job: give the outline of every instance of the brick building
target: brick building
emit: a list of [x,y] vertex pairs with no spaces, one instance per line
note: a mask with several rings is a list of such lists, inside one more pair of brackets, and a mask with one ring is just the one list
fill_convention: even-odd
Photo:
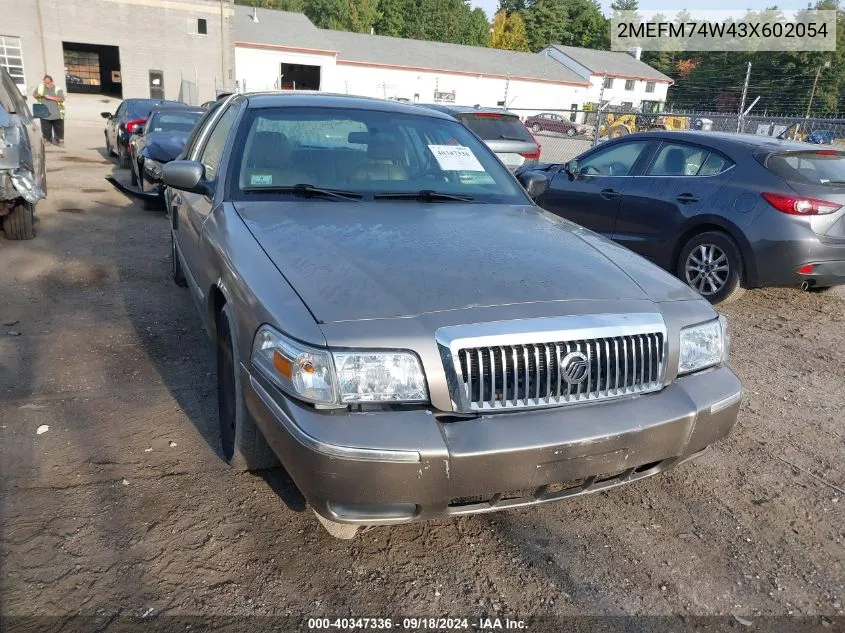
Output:
[[234,83],[234,53],[232,37],[233,0],[2,0],[2,19],[0,23],[0,65],[5,66],[23,92],[31,93],[46,72],[51,74],[58,86],[69,92],[101,93],[119,97],[157,97],[198,103],[215,97],[218,90],[230,89]]

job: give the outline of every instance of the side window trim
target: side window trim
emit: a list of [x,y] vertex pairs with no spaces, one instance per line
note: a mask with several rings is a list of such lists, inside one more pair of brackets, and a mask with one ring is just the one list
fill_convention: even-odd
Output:
[[[197,161],[202,163],[207,171],[209,166],[206,162],[206,152],[209,148],[209,144],[220,126],[223,133],[219,156],[217,156],[217,164],[213,167],[214,171],[214,177],[210,181],[217,183],[220,181],[221,169],[226,150],[226,142],[237,122],[240,113],[238,105],[234,104],[223,107],[223,111],[218,119],[214,123],[204,140],[203,147],[198,156]],[[224,118],[231,113],[232,115],[231,120],[224,123]]]

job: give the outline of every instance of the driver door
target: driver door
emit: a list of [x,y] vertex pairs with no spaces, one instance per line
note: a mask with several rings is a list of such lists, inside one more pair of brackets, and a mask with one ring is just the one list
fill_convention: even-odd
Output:
[[642,166],[644,159],[650,152],[651,141],[643,139],[632,139],[603,146],[579,159],[579,174],[573,175],[563,170],[555,174],[548,189],[538,200],[539,205],[549,211],[611,239],[614,233],[616,220],[624,192],[631,186],[633,177]]

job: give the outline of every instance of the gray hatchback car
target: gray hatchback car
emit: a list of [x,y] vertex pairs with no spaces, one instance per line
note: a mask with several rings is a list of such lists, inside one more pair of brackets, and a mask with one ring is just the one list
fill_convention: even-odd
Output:
[[654,475],[697,455],[728,433],[736,421],[742,389],[727,363],[729,343],[725,320],[689,287],[625,248],[536,207],[515,178],[473,134],[449,116],[410,105],[342,96],[306,94],[249,94],[230,97],[200,122],[181,159],[164,166],[170,206],[174,280],[188,286],[216,348],[221,446],[224,458],[237,468],[261,469],[282,463],[320,520],[334,536],[351,537],[359,526],[393,524],[538,504],[599,491]]

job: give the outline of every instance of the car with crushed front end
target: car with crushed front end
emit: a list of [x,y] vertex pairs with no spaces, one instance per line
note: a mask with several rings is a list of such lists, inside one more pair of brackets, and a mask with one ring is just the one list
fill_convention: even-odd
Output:
[[181,153],[194,127],[207,110],[202,108],[179,105],[162,105],[153,107],[146,122],[135,127],[129,143],[130,153],[130,183],[138,188],[142,195],[144,209],[158,209],[163,201],[162,169],[165,164],[177,158]]
[[528,195],[536,182],[529,176],[522,186],[482,141],[450,116],[411,105],[337,95],[260,93],[231,96],[199,125],[181,158],[164,166],[170,209],[174,281],[187,286],[216,349],[221,454],[237,469],[260,469],[282,464],[329,533],[350,538],[360,526],[394,524],[539,504],[603,490],[660,473],[696,456],[729,432],[736,420],[743,389],[727,364],[729,341],[725,318],[683,283],[627,249],[535,206]]
[[35,237],[35,208],[38,202],[46,196],[45,150],[41,132],[36,119],[50,114],[44,104],[35,104],[31,113],[24,99],[8,72],[0,65],[0,226],[7,240],[27,240]]

